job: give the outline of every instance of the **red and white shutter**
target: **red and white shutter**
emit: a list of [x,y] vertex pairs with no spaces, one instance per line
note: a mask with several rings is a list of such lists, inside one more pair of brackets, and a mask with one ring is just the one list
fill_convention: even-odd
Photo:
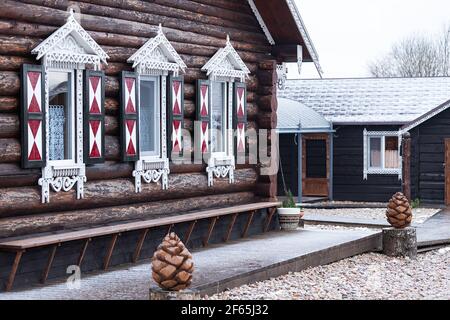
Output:
[[210,118],[211,108],[210,104],[211,100],[210,98],[211,92],[211,86],[210,81],[206,80],[197,80],[197,121],[199,121],[200,127],[200,133],[199,140],[197,143],[197,147],[202,154],[209,153],[210,145]]
[[233,127],[235,131],[235,156],[245,156],[246,152],[246,137],[247,115],[247,94],[246,83],[236,82],[234,84],[233,104],[234,108],[233,115]]
[[182,131],[184,127],[184,80],[182,76],[178,77],[170,76],[168,83],[168,123],[167,127],[168,147],[168,154],[170,159],[173,153],[177,153],[181,156],[183,152]]
[[139,119],[138,92],[138,77],[136,73],[126,72],[122,72],[121,81],[121,105],[120,109],[121,139],[121,146],[122,160],[125,162],[131,162],[139,160]]
[[24,64],[21,69],[21,158],[22,168],[37,168],[44,167],[46,163],[46,135],[44,97],[45,97],[44,80],[44,73],[41,65],[32,65]]
[[84,106],[84,162],[88,164],[104,163],[105,159],[105,106],[105,76],[103,71],[86,70],[84,74],[84,95],[85,99]]

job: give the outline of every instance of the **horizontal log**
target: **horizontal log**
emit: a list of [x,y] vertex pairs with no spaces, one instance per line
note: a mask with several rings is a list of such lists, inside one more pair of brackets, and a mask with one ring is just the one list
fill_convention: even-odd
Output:
[[0,113],[0,138],[6,138],[19,137],[19,116],[15,114],[4,114]]
[[[44,40],[46,36],[56,30],[56,27],[46,27],[41,25],[24,23],[19,21],[5,20],[0,18],[0,42],[3,44],[0,47],[0,54],[7,55],[23,56],[30,59],[35,60],[31,56],[31,50]],[[108,32],[89,32],[93,38],[105,51],[109,56],[108,62],[113,62],[126,63],[127,59],[139,48],[147,42],[149,38],[136,36],[125,35]],[[199,67],[204,65],[217,51],[217,47],[182,42],[172,41],[171,43],[187,65],[189,67]],[[238,53],[252,73],[256,73],[258,69],[258,62],[262,59],[268,58],[266,54],[248,51],[239,50]]]
[[9,162],[19,162],[20,160],[20,155],[21,153],[19,140],[11,138],[6,138],[8,139],[0,139],[0,163]]
[[97,225],[103,225],[108,223],[121,222],[128,220],[149,219],[157,218],[166,214],[181,213],[194,210],[204,210],[213,207],[223,207],[248,203],[256,200],[255,195],[251,192],[241,192],[228,194],[203,196],[176,200],[162,201],[158,201],[140,204],[83,210],[59,212],[55,213],[15,217],[0,219],[0,238],[24,235],[32,233],[47,232],[71,228],[90,227]]
[[0,112],[6,112],[8,113],[17,112],[18,104],[18,100],[16,97],[0,96]]
[[79,209],[86,209],[155,201],[159,201],[227,193],[250,191],[255,188],[257,177],[256,170],[248,169],[235,170],[235,183],[230,184],[227,179],[215,179],[213,187],[208,187],[206,173],[170,174],[169,179],[169,190],[162,190],[161,183],[143,184],[141,193],[135,193],[134,179],[120,179],[96,181],[88,181],[85,185],[85,199],[76,200],[75,190],[57,193],[51,192],[49,204],[41,204],[41,193],[39,187],[6,188],[0,189],[0,217],[65,210],[65,208],[75,206]]
[[[0,17],[3,18],[32,23],[38,21],[43,24],[47,24],[55,26],[62,26],[66,21],[68,13],[65,11],[43,7],[42,6],[23,3],[18,1],[4,0],[2,4],[2,9],[0,12]],[[156,36],[156,27],[159,22],[154,24],[154,28],[149,28],[148,24],[120,19],[83,14],[82,23],[83,27],[88,31],[107,32],[148,37],[148,38]],[[225,42],[225,35],[222,37],[215,37],[203,34],[201,36],[197,33],[171,28],[164,28],[165,34],[170,41],[188,42],[203,45],[211,45],[219,48],[224,46]],[[261,52],[270,52],[268,45],[261,45],[247,41],[233,41],[233,44],[237,50],[253,51],[256,49]],[[260,40],[263,44],[263,40]]]
[[[54,14],[55,9],[66,11],[70,5],[76,5],[82,15],[82,22],[84,25],[85,16],[88,15],[94,17],[115,19],[120,19],[121,23],[129,22],[156,25],[160,23],[165,27],[176,29],[180,29],[199,34],[203,36],[210,36],[220,38],[224,38],[229,34],[233,39],[255,43],[264,43],[267,41],[260,29],[255,31],[250,31],[248,27],[243,27],[237,30],[236,26],[227,27],[211,24],[211,21],[206,16],[207,21],[202,22],[185,19],[186,16],[192,15],[192,12],[187,12],[187,15],[176,18],[162,14],[156,15],[153,3],[142,3],[141,9],[144,6],[151,10],[127,10],[115,7],[94,4],[95,0],[88,3],[59,0],[22,0],[23,2],[39,5],[42,11],[46,11],[50,15]],[[253,26],[257,26],[256,20]],[[235,15],[241,14],[236,11]],[[170,11],[166,8],[165,12]],[[235,21],[239,21],[235,17]]]
[[[228,15],[224,15],[224,10],[220,10],[219,12],[208,6],[202,6],[194,2],[191,2],[188,7],[178,7],[179,1],[175,0],[152,1],[152,4],[144,2],[128,0],[117,2],[112,2],[109,0],[81,0],[81,2],[86,2],[134,11],[151,13],[181,19],[187,19],[193,21],[227,27],[237,27],[255,31],[259,31],[258,26],[255,25],[255,21],[246,16],[246,18],[236,22],[236,13],[245,12],[249,10],[249,6],[243,5],[232,4],[231,11]],[[211,9],[205,12],[204,7]],[[205,4],[211,5],[210,1]],[[228,4],[228,0],[224,2]],[[249,15],[252,15],[251,10]],[[216,4],[218,0],[213,3]],[[230,7],[226,7],[225,8],[230,9]],[[197,14],[192,14],[194,12]]]
[[4,96],[7,95],[17,95],[19,92],[20,85],[20,81],[19,76],[17,72],[3,71],[1,72],[0,73],[0,95]]

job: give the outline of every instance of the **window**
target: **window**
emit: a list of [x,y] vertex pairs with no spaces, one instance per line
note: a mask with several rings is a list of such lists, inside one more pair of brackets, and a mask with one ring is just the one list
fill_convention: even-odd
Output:
[[382,163],[381,159],[382,155],[381,150],[381,143],[382,137],[372,137],[374,138],[370,138],[370,166],[372,168],[382,168]]
[[372,132],[364,130],[364,179],[367,179],[367,174],[398,174],[401,179],[401,167],[400,146],[398,132],[393,131],[393,132],[388,131],[384,132]]
[[399,156],[398,141],[398,137],[388,136],[390,137],[370,137],[369,142],[369,168],[388,169],[399,169]]
[[160,87],[159,80],[157,77],[142,77],[140,83],[140,151],[142,156],[159,157],[160,155],[160,133],[161,127],[159,90]]
[[74,110],[73,85],[73,72],[51,71],[48,73],[49,89],[49,161],[60,161],[64,160],[73,161],[75,152],[74,118]]
[[184,106],[184,80],[180,73],[185,71],[187,67],[163,33],[163,29],[160,24],[155,38],[150,39],[126,61],[133,64],[133,72],[123,71],[121,75],[121,104],[120,108],[121,130],[121,153],[123,162],[134,162],[134,169],[132,173],[135,181],[135,191],[138,193],[142,191],[142,182],[147,184],[160,182],[163,190],[168,189],[170,169],[169,164],[169,159],[179,158],[183,152]]
[[211,136],[211,142],[212,152],[217,153],[226,153],[226,147],[227,115],[226,82],[212,82],[212,100],[211,125],[212,129]]
[[227,35],[226,46],[218,51],[201,69],[208,75],[208,80],[197,80],[197,103],[198,107],[197,118],[201,124],[200,138],[197,144],[199,153],[208,154],[208,165],[206,169],[208,176],[208,186],[213,186],[214,177],[219,178],[229,177],[229,183],[234,183],[235,157],[245,155],[246,146],[245,131],[247,120],[246,102],[247,98],[245,80],[249,76],[250,71],[232,45],[229,37]]

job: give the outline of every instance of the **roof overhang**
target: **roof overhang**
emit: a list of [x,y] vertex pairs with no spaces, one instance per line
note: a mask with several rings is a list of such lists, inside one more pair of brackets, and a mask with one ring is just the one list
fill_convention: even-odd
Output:
[[282,62],[298,62],[298,49],[301,45],[303,61],[314,63],[319,74],[322,74],[322,69],[319,62],[319,58],[312,41],[308,33],[294,0],[279,0],[275,1],[259,0],[248,0],[249,3],[269,41],[273,46],[273,54]]

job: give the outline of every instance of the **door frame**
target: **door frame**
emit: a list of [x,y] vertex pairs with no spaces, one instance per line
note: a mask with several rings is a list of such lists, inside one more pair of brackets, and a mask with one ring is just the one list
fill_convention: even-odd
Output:
[[[318,196],[329,197],[330,195],[330,142],[330,135],[325,133],[319,133],[315,134],[303,134],[302,137],[302,196]],[[306,142],[308,140],[326,140],[326,178],[307,178],[306,173],[306,157],[307,153]],[[313,183],[323,183],[323,180],[326,180],[326,192],[319,194],[313,194],[308,192],[308,188],[306,186],[308,182]]]

